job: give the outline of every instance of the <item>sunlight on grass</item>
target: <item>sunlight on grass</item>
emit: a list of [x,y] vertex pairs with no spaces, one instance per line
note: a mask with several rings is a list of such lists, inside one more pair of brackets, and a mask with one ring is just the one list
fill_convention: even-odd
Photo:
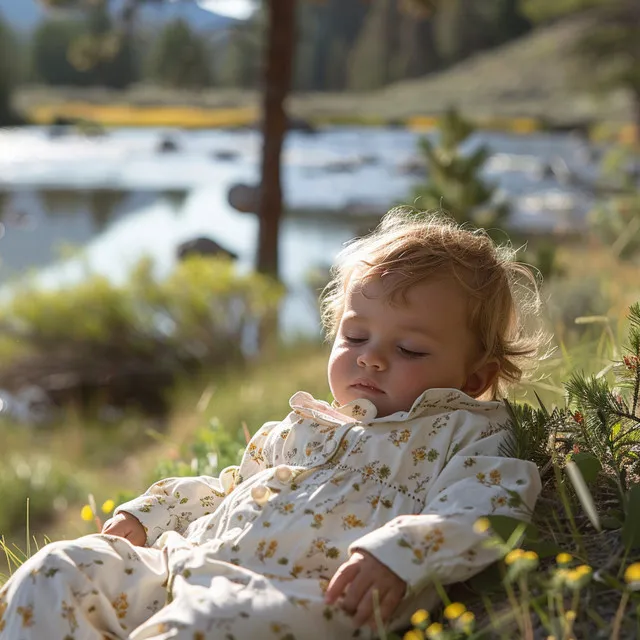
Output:
[[150,107],[124,104],[114,104],[104,105],[76,102],[69,102],[57,105],[38,105],[27,109],[28,118],[34,123],[43,125],[50,124],[58,118],[87,121],[106,126],[122,126],[143,127],[148,126],[198,128],[233,127],[254,125],[258,118],[258,109],[251,107],[205,109],[191,106],[154,106]]

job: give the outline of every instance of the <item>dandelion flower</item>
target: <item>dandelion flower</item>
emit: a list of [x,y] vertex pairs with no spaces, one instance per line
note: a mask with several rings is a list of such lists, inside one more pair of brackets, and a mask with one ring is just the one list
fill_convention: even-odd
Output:
[[403,635],[403,640],[422,640],[425,638],[420,630],[411,630],[407,632]]
[[624,574],[624,581],[628,584],[630,589],[634,591],[640,590],[640,562],[636,562],[628,566]]
[[576,620],[577,615],[575,611],[573,610],[567,610],[565,614],[565,618],[568,622],[572,622]]
[[570,564],[573,560],[573,556],[571,554],[564,552],[560,552],[556,557],[556,561],[558,565],[562,566]]
[[423,609],[418,610],[412,615],[410,620],[412,625],[415,627],[417,627],[425,623],[429,618],[429,613]]
[[452,603],[445,608],[443,614],[448,620],[454,620],[460,617],[466,610],[465,604],[460,603],[456,602]]
[[110,514],[114,510],[115,506],[115,502],[111,499],[107,499],[103,504],[101,508],[102,512],[106,514]]
[[83,521],[89,522],[93,520],[94,518],[94,514],[92,509],[90,505],[87,504],[82,507],[81,513],[81,517]]

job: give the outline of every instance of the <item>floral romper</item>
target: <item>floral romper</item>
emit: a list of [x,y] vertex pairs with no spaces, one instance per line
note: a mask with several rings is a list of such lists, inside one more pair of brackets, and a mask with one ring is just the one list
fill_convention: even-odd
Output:
[[527,520],[541,488],[538,471],[533,463],[500,456],[500,447],[506,436],[507,415],[503,403],[478,401],[455,389],[432,389],[423,393],[408,411],[376,419],[375,405],[363,399],[336,409],[300,391],[291,398],[292,411],[283,421],[266,423],[251,440],[238,467],[225,468],[219,477],[170,478],[153,484],[145,494],[117,508],[135,515],[147,530],[147,547],[136,547],[116,536],[96,535],[50,544],[25,563],[0,591],[0,640],[103,640],[107,639],[270,640],[371,638],[369,629],[355,630],[349,617],[338,607],[324,604],[324,593],[333,574],[356,548],[369,552],[407,582],[407,593],[390,626],[401,628],[417,608],[430,608],[437,603],[434,580],[444,585],[469,578],[495,560],[495,551],[482,545],[485,534],[474,531],[473,524],[481,515],[501,514]]

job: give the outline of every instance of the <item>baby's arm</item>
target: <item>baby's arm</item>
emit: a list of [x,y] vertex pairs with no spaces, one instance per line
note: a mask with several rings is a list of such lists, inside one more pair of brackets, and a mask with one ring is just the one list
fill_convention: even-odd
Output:
[[368,552],[405,581],[410,592],[415,592],[430,583],[437,581],[444,585],[466,580],[496,560],[498,551],[482,546],[485,535],[475,532],[473,525],[479,517],[494,514],[506,515],[522,520],[528,520],[535,504],[541,485],[537,468],[532,462],[502,457],[498,453],[505,434],[498,433],[468,445],[450,459],[428,492],[424,509],[419,515],[400,516],[356,541],[350,547],[350,552],[361,551]]
[[267,437],[271,431],[281,423],[271,422],[265,424],[251,440],[245,451],[240,466],[225,467],[218,478],[206,476],[168,478],[155,483],[144,494],[116,508],[114,517],[123,512],[135,517],[141,524],[146,532],[146,543],[151,546],[163,532],[171,530],[183,533],[190,523],[205,515],[212,513],[222,501],[242,480],[266,468],[269,462],[263,451]]

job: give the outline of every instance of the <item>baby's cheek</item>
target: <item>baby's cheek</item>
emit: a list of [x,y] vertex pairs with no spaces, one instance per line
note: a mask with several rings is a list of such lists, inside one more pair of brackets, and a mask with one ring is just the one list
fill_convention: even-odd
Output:
[[344,356],[344,349],[341,352],[333,351],[328,363],[328,379],[330,387],[335,396],[344,382],[346,376],[346,372],[348,364],[346,359]]

